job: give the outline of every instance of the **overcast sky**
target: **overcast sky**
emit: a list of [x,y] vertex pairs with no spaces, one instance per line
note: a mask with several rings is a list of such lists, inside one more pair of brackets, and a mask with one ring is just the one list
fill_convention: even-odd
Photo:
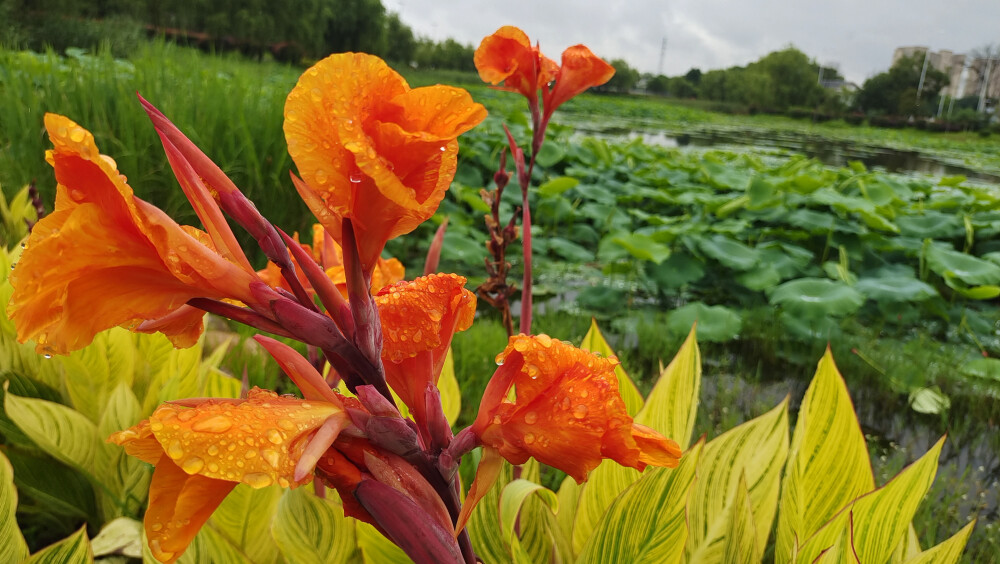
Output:
[[692,67],[708,70],[745,64],[792,44],[820,63],[837,63],[843,75],[857,83],[889,67],[894,49],[899,46],[920,45],[961,53],[989,43],[1000,43],[1000,0],[610,0],[382,0],[388,10],[397,12],[416,34],[440,40],[450,37],[473,46],[502,25],[516,25],[541,44],[542,52],[557,62],[564,47],[582,42],[605,59],[622,58],[642,72],[659,72],[663,38],[667,38],[661,72],[671,76],[685,73]]

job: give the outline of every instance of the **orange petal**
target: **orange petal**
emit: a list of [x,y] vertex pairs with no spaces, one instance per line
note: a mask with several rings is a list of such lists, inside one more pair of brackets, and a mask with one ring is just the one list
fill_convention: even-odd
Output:
[[114,433],[106,440],[123,447],[127,454],[150,464],[157,464],[163,455],[163,448],[153,435],[148,420],[143,420],[138,424],[128,429]]
[[149,502],[144,520],[144,524],[149,546],[154,557],[166,564],[172,563],[182,555],[198,532],[214,511],[235,486],[235,482],[215,479],[199,475],[190,475],[179,467],[164,454],[156,465],[149,490]]
[[555,85],[550,92],[546,92],[543,99],[545,116],[550,116],[560,105],[591,87],[601,85],[607,82],[615,73],[614,68],[583,45],[577,45],[567,48],[562,55],[562,64],[555,78]]
[[475,507],[489,491],[498,479],[503,460],[498,451],[487,446],[483,448],[483,456],[478,465],[475,477],[461,509],[455,528],[455,537],[459,535],[464,528]]
[[330,417],[343,411],[339,406],[324,402],[310,402],[288,397],[280,397],[274,392],[253,388],[244,402],[208,401],[195,408],[187,408],[169,403],[159,406],[149,419],[149,426],[167,456],[189,474],[197,474],[215,479],[246,483],[256,488],[264,487],[276,482],[284,488],[310,482],[311,476],[301,481],[294,481],[294,469],[306,446],[310,434]]
[[[210,239],[175,223],[160,210],[135,197],[112,159],[100,154],[90,133],[62,115],[47,114],[45,121],[55,148],[47,154],[58,181],[56,211],[37,223],[11,279],[14,290],[7,311],[19,330],[19,340],[36,339],[40,352],[63,353],[86,346],[97,332],[118,325],[134,326],[144,320],[164,318],[194,297],[253,300],[248,288],[253,276],[224,258],[202,242]],[[164,325],[164,331],[180,342],[190,342],[200,330],[189,317],[184,323]]]

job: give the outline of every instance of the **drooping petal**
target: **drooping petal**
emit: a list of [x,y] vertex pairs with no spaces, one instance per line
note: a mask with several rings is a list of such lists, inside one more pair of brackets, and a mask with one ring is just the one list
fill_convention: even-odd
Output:
[[149,490],[149,504],[143,521],[149,546],[154,557],[165,564],[169,564],[177,560],[188,547],[201,528],[237,483],[185,472],[164,454],[156,465]]
[[543,96],[544,114],[547,118],[563,103],[592,87],[601,85],[607,82],[615,73],[614,67],[595,55],[585,45],[577,45],[567,48],[562,55],[562,63],[555,77],[555,84],[551,91],[545,92]]
[[[472,429],[484,444],[498,450],[503,457],[515,464],[522,464],[530,457],[562,470],[581,483],[603,458],[610,458],[622,465],[642,469],[647,465],[676,466],[681,453],[677,444],[646,427],[634,424],[618,391],[618,380],[613,371],[618,359],[600,357],[543,335],[533,336],[512,336],[506,350],[498,356],[499,367],[487,389]],[[507,399],[512,387],[515,399]]]
[[529,100],[529,104],[537,100],[538,89],[550,82],[557,72],[558,65],[540,53],[537,47],[533,47],[527,35],[515,26],[503,26],[490,36],[484,38],[474,55],[474,62],[482,81],[497,85],[503,83],[500,89],[521,93]]
[[342,219],[351,218],[359,244],[359,255],[366,273],[371,271],[387,240],[412,230],[434,213],[455,173],[457,158],[457,136],[479,123],[487,112],[463,90],[442,86],[410,89],[405,80],[378,58],[363,54],[346,53],[329,56],[304,73],[286,101],[284,130],[291,155],[303,180],[295,185],[320,222],[338,242],[342,242]]
[[[10,275],[14,290],[7,311],[17,327],[19,340],[36,339],[40,352],[64,353],[86,346],[97,332],[118,325],[135,326],[146,320],[165,318],[193,298],[235,299],[250,303],[249,285],[255,277],[205,245],[209,237],[178,225],[159,209],[135,197],[112,159],[100,154],[90,133],[64,116],[46,114],[45,123],[55,148],[46,154],[58,180],[56,210],[35,226],[16,270]],[[173,319],[162,330],[179,345],[192,343],[201,327],[189,317],[183,320]]]

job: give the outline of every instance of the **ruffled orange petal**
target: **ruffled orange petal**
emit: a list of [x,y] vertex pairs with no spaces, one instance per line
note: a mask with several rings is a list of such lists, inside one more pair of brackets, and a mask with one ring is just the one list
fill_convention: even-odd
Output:
[[555,86],[543,96],[544,111],[546,116],[550,116],[561,104],[592,87],[601,85],[607,82],[615,73],[614,67],[595,55],[586,47],[582,45],[576,45],[566,49],[562,55],[562,64],[555,78]]
[[342,219],[350,218],[356,232],[362,264],[370,272],[387,239],[409,232],[434,213],[455,173],[457,150],[456,137],[485,118],[485,110],[462,90],[440,86],[410,90],[404,79],[375,56],[348,53],[329,56],[304,73],[286,101],[284,130],[291,155],[304,182],[297,186],[310,208],[336,241],[342,241]]
[[[65,353],[86,346],[97,332],[117,325],[136,326],[140,321],[163,318],[194,297],[233,298],[245,301],[254,299],[248,290],[253,276],[202,243],[210,238],[196,235],[197,230],[183,228],[153,206],[135,197],[112,159],[100,154],[90,133],[62,115],[46,114],[46,126],[55,147],[46,158],[53,165],[58,183],[56,211],[36,224],[18,266],[10,276],[14,291],[6,311],[18,328],[19,340],[36,339],[39,352]],[[189,319],[178,325],[164,325],[165,331],[179,342],[192,342],[200,331]]]
[[199,475],[190,475],[179,467],[164,454],[156,465],[149,490],[149,504],[143,521],[149,546],[154,557],[165,564],[170,564],[181,556],[210,516],[237,484],[230,481],[215,479]]
[[418,278],[411,282],[401,282],[385,287],[375,298],[383,329],[383,345],[382,356],[387,382],[419,419],[424,409],[424,392],[428,384],[437,384],[454,332],[467,330],[471,325],[475,314],[476,296],[464,288],[467,279],[455,274],[433,274]]
[[[477,418],[472,427],[483,443],[497,449],[508,460],[515,464],[523,463],[530,457],[562,470],[580,482],[606,457],[626,466],[642,469],[647,465],[676,466],[681,453],[676,443],[643,426],[634,424],[618,391],[618,381],[614,371],[617,359],[603,358],[543,335],[532,337],[521,335],[511,337],[509,346],[498,358],[499,367],[486,391]],[[515,395],[512,401],[507,396],[512,387]]]

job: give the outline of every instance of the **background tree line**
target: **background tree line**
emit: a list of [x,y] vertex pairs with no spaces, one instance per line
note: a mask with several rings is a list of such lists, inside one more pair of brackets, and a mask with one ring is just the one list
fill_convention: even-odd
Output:
[[280,3],[260,0],[0,0],[0,42],[39,50],[48,45],[60,50],[71,46],[88,48],[102,42],[109,43],[117,55],[127,55],[134,43],[146,35],[162,34],[168,38],[207,49],[236,50],[258,57],[270,53],[280,60],[295,62],[322,57],[331,52],[362,51],[375,54],[391,61],[427,68],[474,70],[472,61],[473,47],[449,39],[442,42],[417,37],[396,13],[388,12],[379,0],[290,0]]

